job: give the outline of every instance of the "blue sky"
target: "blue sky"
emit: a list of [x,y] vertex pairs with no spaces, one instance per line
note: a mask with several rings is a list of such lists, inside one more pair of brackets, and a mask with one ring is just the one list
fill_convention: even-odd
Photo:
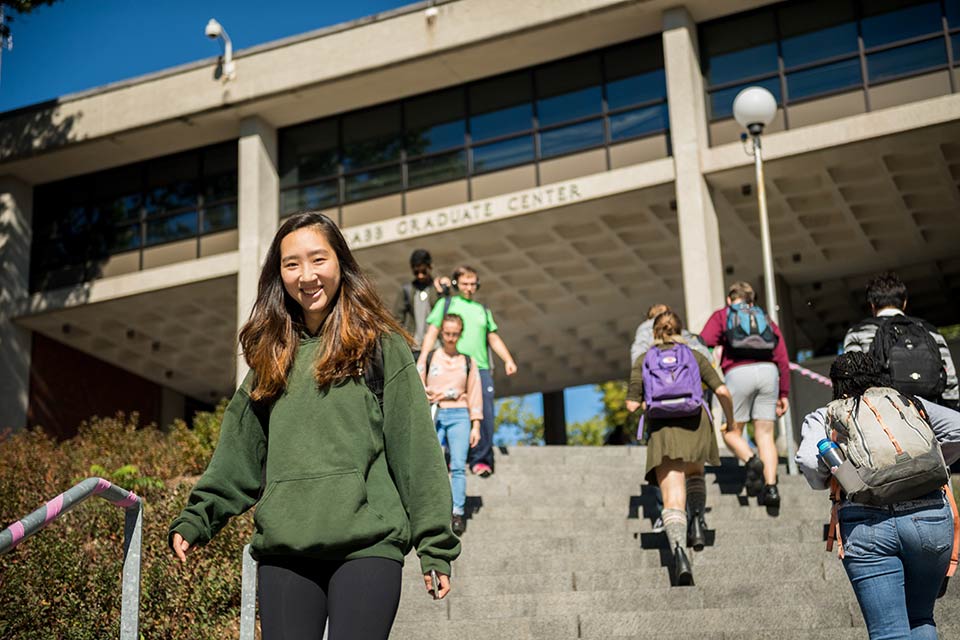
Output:
[[0,73],[0,112],[186,63],[220,55],[219,45],[204,36],[204,27],[211,16],[221,22],[231,37],[235,51],[282,38],[412,4],[411,0],[351,0],[347,2],[288,0],[268,4],[246,0],[224,0],[147,2],[143,0],[63,0],[49,7],[41,7],[29,15],[15,16],[11,26],[14,42],[13,51],[3,51]]
[[[140,0],[63,0],[49,7],[42,7],[29,15],[15,16],[11,26],[14,38],[13,51],[3,51],[0,63],[0,111],[5,111],[198,60],[213,58],[220,54],[220,45],[204,37],[204,28],[209,18],[216,18],[228,32],[236,51],[275,40],[412,4],[411,0],[353,0],[346,2],[286,0],[268,5],[247,0],[207,0],[201,3],[178,0],[151,2]],[[602,405],[591,384],[565,390],[565,410],[568,424],[586,420],[602,412]],[[523,408],[542,416],[542,402],[538,393],[523,398]]]

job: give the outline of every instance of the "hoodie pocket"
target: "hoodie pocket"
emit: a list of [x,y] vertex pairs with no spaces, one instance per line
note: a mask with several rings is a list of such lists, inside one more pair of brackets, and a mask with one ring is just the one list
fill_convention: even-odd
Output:
[[342,554],[368,547],[387,537],[392,527],[368,505],[365,483],[357,469],[333,471],[326,474],[271,482],[255,513],[256,532],[252,544],[259,552],[280,554],[305,553],[319,555]]

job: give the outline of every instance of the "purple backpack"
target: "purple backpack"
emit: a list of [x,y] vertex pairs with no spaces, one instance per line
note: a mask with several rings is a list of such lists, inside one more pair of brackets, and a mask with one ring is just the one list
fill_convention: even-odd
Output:
[[642,374],[647,416],[651,418],[666,418],[697,416],[703,406],[703,394],[699,366],[692,350],[687,345],[677,344],[669,348],[651,347],[647,353],[642,366]]

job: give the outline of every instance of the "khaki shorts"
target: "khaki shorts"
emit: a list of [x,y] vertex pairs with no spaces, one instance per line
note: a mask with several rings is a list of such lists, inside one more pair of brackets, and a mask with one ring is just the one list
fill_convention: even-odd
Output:
[[776,420],[776,406],[779,395],[779,370],[774,363],[761,362],[737,366],[728,370],[725,375],[725,382],[733,397],[734,409],[734,419],[738,424],[755,420]]

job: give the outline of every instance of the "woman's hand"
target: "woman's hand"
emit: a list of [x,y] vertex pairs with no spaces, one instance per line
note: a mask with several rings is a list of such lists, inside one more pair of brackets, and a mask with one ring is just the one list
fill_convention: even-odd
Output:
[[479,443],[481,438],[480,429],[480,425],[479,421],[473,421],[473,425],[470,432],[469,440],[469,444],[470,448],[476,447]]
[[183,538],[179,533],[173,533],[172,545],[173,551],[178,559],[184,564],[186,561],[186,556],[192,553],[193,549],[190,543]]
[[626,400],[625,404],[628,411],[632,413],[636,411],[640,408],[640,403],[636,401],[632,400]]
[[[443,599],[449,592],[451,588],[449,576],[438,573],[439,591],[436,592],[436,599]],[[424,575],[425,586],[428,593],[432,593],[435,591],[430,572]]]

